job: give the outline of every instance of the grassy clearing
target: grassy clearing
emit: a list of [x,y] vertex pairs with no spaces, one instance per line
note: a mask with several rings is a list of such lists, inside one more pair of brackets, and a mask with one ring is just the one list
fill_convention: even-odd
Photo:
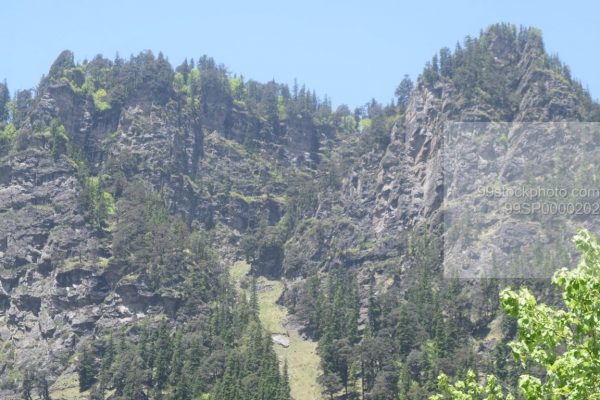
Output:
[[[281,363],[287,360],[290,379],[291,393],[294,400],[313,400],[322,398],[320,387],[317,383],[317,378],[320,372],[319,358],[316,352],[316,343],[302,338],[296,330],[288,330],[283,326],[283,322],[287,316],[286,308],[276,303],[280,296],[284,287],[282,282],[277,280],[270,280],[262,277],[257,280],[258,288],[258,296],[260,312],[260,320],[266,329],[273,333],[288,335],[290,344],[287,348],[277,345],[273,345]],[[250,269],[249,265],[244,262],[237,262],[230,270],[230,275],[233,281],[239,284]]]
[[52,399],[57,400],[71,400],[88,399],[89,395],[88,391],[80,393],[79,388],[79,380],[78,376],[76,372],[69,372],[71,373],[66,373],[60,376],[50,389],[50,394]]
[[250,265],[242,261],[237,261],[229,270],[229,274],[231,279],[236,285],[239,289],[241,282],[245,276],[249,273],[250,269]]

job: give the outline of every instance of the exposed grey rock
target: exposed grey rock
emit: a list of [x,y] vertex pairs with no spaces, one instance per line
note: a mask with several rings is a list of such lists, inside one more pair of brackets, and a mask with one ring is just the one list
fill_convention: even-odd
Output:
[[290,344],[288,335],[278,334],[273,334],[271,335],[273,343],[281,346],[285,348],[288,348]]
[[39,326],[41,334],[43,338],[49,338],[53,336],[56,330],[56,325],[46,310],[43,310],[40,316],[39,321]]

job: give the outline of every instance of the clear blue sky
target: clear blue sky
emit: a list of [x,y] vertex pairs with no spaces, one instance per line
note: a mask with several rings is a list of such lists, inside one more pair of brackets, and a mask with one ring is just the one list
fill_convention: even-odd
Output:
[[490,0],[471,1],[395,0],[310,0],[298,1],[274,0],[216,1],[190,0],[146,1],[132,0],[6,0],[0,6],[0,79],[6,78],[11,90],[34,87],[62,49],[71,49],[79,62],[100,53],[112,59],[118,51],[122,58],[146,49],[163,52],[175,67],[186,57],[195,59],[206,53],[227,66],[231,72],[262,81],[273,79],[290,84],[296,78],[322,95],[329,94],[334,104],[361,105],[373,98],[386,102],[391,99],[395,88],[405,72],[416,78],[426,61],[443,45],[452,48],[467,35],[476,36],[482,28],[496,22],[508,22],[542,29],[548,51],[559,55],[572,68],[572,74],[588,87],[594,98],[600,96],[600,83],[598,43],[600,39],[600,4],[594,1]]

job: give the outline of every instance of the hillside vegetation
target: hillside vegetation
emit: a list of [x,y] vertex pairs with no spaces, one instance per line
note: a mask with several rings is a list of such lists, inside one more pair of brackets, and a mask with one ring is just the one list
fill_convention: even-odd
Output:
[[[449,166],[474,172],[467,188],[446,202],[444,190],[458,183],[444,172],[444,126],[449,122],[599,122],[600,108],[561,60],[546,53],[540,31],[500,23],[433,57],[415,82],[399,75],[395,99],[387,105],[373,100],[354,110],[342,105],[333,110],[330,100],[299,84],[263,83],[235,75],[209,57],[191,58],[174,67],[164,55],[145,51],[128,59],[100,57],[76,63],[72,51],[61,52],[35,90],[18,90],[12,97],[6,84],[0,84],[0,395],[1,399],[29,398],[274,400],[301,399],[422,400],[439,393],[438,376],[447,375],[445,391],[457,380],[490,374],[501,387],[515,394],[525,373],[539,379],[539,368],[520,365],[511,358],[511,343],[522,343],[522,314],[504,311],[497,295],[505,286],[527,284],[542,302],[560,306],[560,294],[547,279],[518,279],[510,281],[475,274],[485,261],[480,252],[459,252],[467,241],[471,249],[497,248],[517,266],[535,264],[550,268],[574,266],[573,247],[564,239],[581,225],[597,235],[600,229],[594,216],[569,216],[546,223],[498,213],[488,202],[475,202],[473,185],[492,177],[499,181],[532,170],[524,165],[525,149],[535,156],[537,171],[553,182],[578,185],[598,179],[597,165],[580,154],[594,155],[600,137],[594,133],[563,138],[559,129],[536,137],[513,130],[496,138],[491,130],[476,139],[483,149],[462,145],[456,149],[466,156]],[[456,205],[477,207],[477,215],[465,215],[461,222],[476,221],[486,228],[481,236],[446,230],[443,214]],[[444,261],[457,254],[468,255],[471,280],[444,275]],[[505,271],[514,266],[500,258],[494,268]],[[547,387],[531,378],[531,387]]]

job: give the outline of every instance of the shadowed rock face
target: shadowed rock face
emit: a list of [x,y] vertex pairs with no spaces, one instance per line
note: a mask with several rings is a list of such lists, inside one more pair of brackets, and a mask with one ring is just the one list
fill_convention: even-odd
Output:
[[[64,368],[60,361],[75,352],[78,341],[100,329],[119,327],[136,320],[164,314],[176,321],[186,320],[182,310],[186,300],[179,280],[166,287],[153,288],[144,269],[134,269],[132,257],[115,258],[112,228],[121,215],[117,212],[105,227],[95,225],[81,203],[86,189],[82,164],[90,176],[102,177],[116,198],[122,194],[124,182],[140,181],[151,191],[160,193],[170,214],[179,216],[187,227],[202,227],[211,234],[211,245],[226,263],[252,254],[254,273],[288,279],[290,293],[310,274],[340,266],[357,270],[364,300],[373,284],[371,275],[388,286],[406,290],[411,265],[404,262],[408,234],[418,229],[433,230],[442,223],[443,177],[443,125],[449,121],[535,121],[586,120],[590,106],[578,85],[543,66],[544,50],[535,40],[521,44],[500,35],[486,41],[486,51],[507,78],[500,88],[488,88],[488,93],[474,92],[457,76],[441,76],[436,82],[419,81],[405,110],[389,131],[389,139],[383,148],[363,149],[357,137],[305,116],[267,130],[265,122],[235,102],[223,101],[215,91],[204,109],[189,111],[169,86],[136,87],[125,94],[111,93],[115,100],[108,109],[100,110],[93,97],[56,70],[44,81],[19,129],[19,135],[11,152],[0,156],[0,338],[15,345],[18,367],[43,363],[55,378]],[[510,237],[531,234],[528,225],[500,231],[496,239],[501,246],[511,247]],[[293,213],[294,199],[315,203],[282,235]],[[69,138],[62,151],[49,130],[53,121],[59,121]],[[318,199],[309,198],[315,183],[329,172],[339,178],[318,189]],[[489,322],[474,304],[471,322],[484,330]],[[244,240],[252,234],[264,241],[246,246]],[[294,192],[296,180],[309,183]],[[288,338],[277,338],[283,347]],[[360,316],[364,321],[366,299]],[[394,273],[385,266],[394,263]],[[533,141],[526,146],[543,146]],[[281,301],[291,303],[285,294]]]
[[18,297],[14,303],[18,310],[32,313],[36,316],[38,316],[40,311],[41,305],[41,300],[39,297],[35,297],[30,295],[23,295]]

